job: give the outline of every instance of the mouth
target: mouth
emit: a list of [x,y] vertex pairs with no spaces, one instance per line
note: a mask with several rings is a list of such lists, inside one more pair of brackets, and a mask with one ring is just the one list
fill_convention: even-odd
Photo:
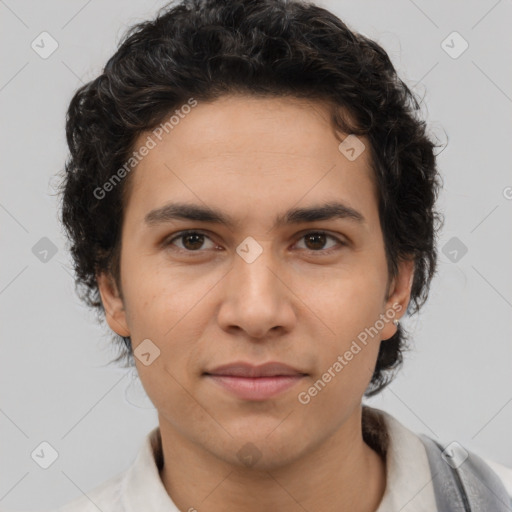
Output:
[[226,391],[244,400],[261,401],[274,397],[288,390],[298,384],[307,374],[290,366],[280,363],[269,363],[259,366],[255,366],[248,363],[234,363],[218,367],[202,374],[207,378]]

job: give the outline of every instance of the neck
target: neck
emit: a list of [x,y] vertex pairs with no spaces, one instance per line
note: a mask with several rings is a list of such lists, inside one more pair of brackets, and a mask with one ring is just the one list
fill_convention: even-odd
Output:
[[247,512],[261,512],[270,510],[340,512],[375,512],[383,496],[386,484],[385,461],[362,439],[361,406],[336,431],[322,442],[297,458],[282,465],[275,464],[265,470],[236,465],[221,459],[183,436],[171,425],[160,418],[160,429],[164,463],[160,475],[164,486],[178,508],[183,511],[218,512],[229,510],[243,510]]

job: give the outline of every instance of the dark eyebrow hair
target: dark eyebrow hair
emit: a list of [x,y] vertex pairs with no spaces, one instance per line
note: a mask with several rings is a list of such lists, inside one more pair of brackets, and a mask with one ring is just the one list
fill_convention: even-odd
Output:
[[[156,225],[177,219],[222,224],[226,225],[229,229],[233,229],[237,224],[233,218],[219,210],[200,205],[185,203],[170,203],[151,211],[145,217],[145,223],[151,226]],[[361,223],[365,223],[366,221],[363,215],[358,211],[350,207],[339,202],[330,202],[326,204],[300,208],[293,208],[276,217],[272,229],[289,224],[297,224],[338,218],[351,220]]]

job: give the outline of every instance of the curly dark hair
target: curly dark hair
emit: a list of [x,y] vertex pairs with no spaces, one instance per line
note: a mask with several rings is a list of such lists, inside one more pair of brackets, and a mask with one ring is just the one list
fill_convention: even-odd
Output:
[[[60,187],[62,198],[61,219],[71,244],[78,296],[103,318],[105,314],[95,276],[103,270],[113,277],[120,291],[120,235],[131,179],[130,174],[109,192],[108,201],[94,193],[131,157],[135,141],[141,133],[155,128],[175,109],[192,97],[199,101],[213,101],[224,95],[235,93],[263,96],[304,98],[326,102],[330,107],[332,124],[343,133],[366,136],[370,144],[371,163],[377,186],[379,215],[384,239],[389,277],[395,277],[400,260],[414,258],[415,268],[408,313],[416,313],[427,299],[431,281],[436,271],[437,254],[436,245],[437,233],[443,222],[442,216],[433,209],[442,183],[436,168],[435,144],[427,134],[426,125],[419,114],[420,102],[397,74],[385,50],[371,39],[352,30],[334,14],[310,2],[295,0],[185,0],[164,6],[153,20],[140,23],[129,28],[119,46],[98,77],[78,89],[71,100],[66,119],[66,134],[70,153]],[[400,324],[398,332],[380,345],[376,367],[365,396],[372,396],[389,384],[402,362],[409,335]],[[130,367],[134,364],[130,339],[111,333],[121,352],[115,363],[124,358]]]

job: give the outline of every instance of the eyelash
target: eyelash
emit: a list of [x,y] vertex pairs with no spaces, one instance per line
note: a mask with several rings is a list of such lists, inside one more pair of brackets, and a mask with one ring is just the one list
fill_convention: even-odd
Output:
[[[174,241],[185,237],[189,235],[196,234],[202,235],[210,239],[210,237],[204,232],[196,230],[187,230],[178,233],[164,241],[163,245],[166,247],[171,246]],[[336,241],[341,247],[346,246],[347,243],[332,235],[327,232],[319,230],[313,230],[303,234],[300,238],[300,240],[309,235],[316,234],[326,235],[326,237]],[[333,252],[340,249],[340,247],[333,247],[326,250],[321,249],[317,250],[313,250],[303,249],[307,252],[320,255],[329,255]],[[205,251],[199,250],[194,251],[180,248],[175,246],[173,250],[184,253],[188,253],[191,257],[195,253],[201,253]]]

